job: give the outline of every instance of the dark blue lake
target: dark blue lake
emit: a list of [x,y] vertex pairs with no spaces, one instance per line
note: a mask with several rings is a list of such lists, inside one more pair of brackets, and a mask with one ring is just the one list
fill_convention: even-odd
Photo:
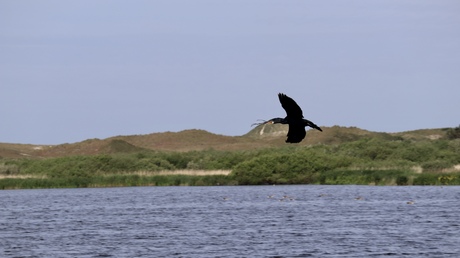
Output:
[[151,187],[88,189],[9,190],[0,192],[0,257],[379,257],[383,256],[406,257],[460,257],[460,187],[419,187],[329,186],[298,185],[291,186]]

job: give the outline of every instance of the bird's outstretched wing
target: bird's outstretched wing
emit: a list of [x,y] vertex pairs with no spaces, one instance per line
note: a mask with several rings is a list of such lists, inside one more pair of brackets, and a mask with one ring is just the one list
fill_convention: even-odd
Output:
[[302,141],[305,137],[306,135],[306,131],[304,126],[300,124],[290,124],[289,126],[289,130],[287,136],[288,137],[286,141],[288,143],[298,143]]
[[288,118],[296,120],[299,119],[299,120],[303,118],[303,114],[301,109],[295,101],[291,98],[282,93],[279,93],[278,95],[281,105],[285,110]]

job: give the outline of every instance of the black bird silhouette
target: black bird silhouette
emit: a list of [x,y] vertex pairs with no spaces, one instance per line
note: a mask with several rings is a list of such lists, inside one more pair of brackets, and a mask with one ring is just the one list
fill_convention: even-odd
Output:
[[259,124],[257,125],[270,123],[273,124],[281,123],[282,124],[288,124],[289,128],[286,143],[299,143],[305,138],[306,134],[305,126],[311,127],[320,131],[322,131],[322,129],[311,121],[304,119],[303,114],[301,109],[298,105],[293,99],[282,93],[279,93],[278,95],[280,103],[285,110],[287,115],[285,118],[274,118],[264,122],[255,124]]

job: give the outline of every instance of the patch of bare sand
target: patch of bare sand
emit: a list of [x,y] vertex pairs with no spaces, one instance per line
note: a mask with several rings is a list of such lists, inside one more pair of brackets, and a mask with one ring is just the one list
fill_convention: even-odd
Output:
[[177,170],[149,171],[138,171],[130,173],[125,173],[128,174],[133,174],[141,176],[145,176],[166,175],[185,175],[196,176],[217,175],[229,175],[231,172],[231,170],[194,170],[188,169],[190,170]]
[[45,175],[8,175],[0,174],[0,179],[27,179],[29,178],[44,179],[48,177]]

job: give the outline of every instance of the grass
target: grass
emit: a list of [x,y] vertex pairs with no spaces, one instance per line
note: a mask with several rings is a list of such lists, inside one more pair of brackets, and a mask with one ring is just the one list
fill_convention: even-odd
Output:
[[113,174],[109,175],[88,177],[46,178],[48,177],[39,178],[35,177],[13,178],[4,178],[0,179],[0,189],[28,189],[51,188],[76,188],[99,187],[116,187],[139,186],[204,186],[227,185],[234,185],[238,183],[230,178],[230,177],[222,175],[214,175],[198,176],[177,174],[173,175],[142,176],[135,174]]
[[[230,175],[219,174],[205,175],[191,173],[187,175],[182,173],[160,174],[156,175],[152,173],[138,172],[140,173],[120,174],[111,174],[86,177],[76,177],[50,178],[45,176],[27,175],[3,177],[0,178],[0,189],[26,189],[49,188],[76,188],[99,187],[153,186],[205,186],[228,185],[237,185],[242,183],[237,178]],[[307,179],[309,184],[342,185],[352,184],[365,185],[460,185],[460,173],[449,173],[445,174],[433,173],[425,173],[419,174],[408,171],[396,170],[336,170],[316,174],[312,177],[305,178],[300,176],[291,179],[279,178],[279,181],[273,182],[260,181],[254,184],[303,184]]]

